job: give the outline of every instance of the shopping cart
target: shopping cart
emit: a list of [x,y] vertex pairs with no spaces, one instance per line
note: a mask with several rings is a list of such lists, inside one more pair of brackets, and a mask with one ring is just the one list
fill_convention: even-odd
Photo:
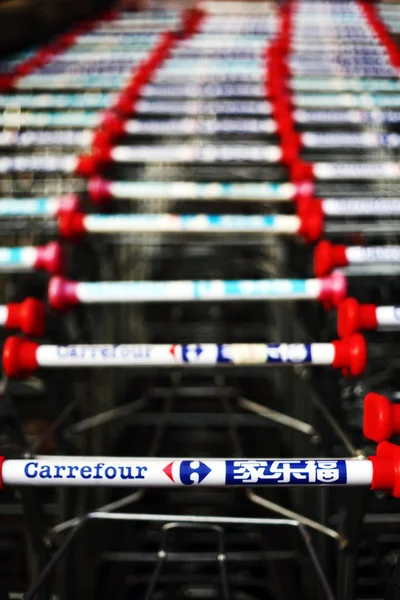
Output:
[[[393,558],[397,540],[389,525],[396,512],[397,485],[398,448],[381,440],[377,451],[367,446],[361,431],[362,401],[366,392],[396,390],[396,339],[393,334],[366,332],[367,345],[355,329],[365,329],[363,317],[352,328],[352,337],[336,340],[336,314],[324,308],[357,311],[361,302],[389,308],[396,303],[396,283],[378,255],[367,273],[349,259],[366,240],[387,255],[398,240],[395,226],[380,219],[397,211],[396,72],[374,41],[374,21],[363,19],[363,6],[304,2],[285,6],[212,4],[182,13],[120,14],[74,40],[68,52],[55,55],[16,81],[17,93],[1,97],[4,124],[0,211],[6,247],[34,247],[60,237],[67,258],[65,271],[47,250],[44,274],[13,272],[4,277],[4,303],[33,294],[48,301],[46,330],[40,341],[8,336],[3,345],[2,491],[5,514],[17,511],[12,489],[22,498],[29,531],[30,581],[9,579],[8,589],[28,590],[24,597],[113,597],[332,598],[372,597],[382,588],[382,566]],[[380,95],[351,96],[358,109],[316,111],[303,89],[324,90],[317,102],[341,102],[328,96],[329,84],[356,92],[377,88]],[[338,59],[333,56],[328,38],[323,58],[303,47],[317,19],[319,41],[332,29],[344,47]],[[313,272],[312,249],[300,240],[306,225],[308,242],[326,234],[313,256],[330,254],[329,266],[345,267],[343,273]],[[369,306],[367,329],[379,319]],[[389,523],[375,544],[371,542],[382,523]],[[30,249],[31,263],[18,264],[29,270],[38,264]],[[350,219],[352,213],[367,219],[362,225]],[[352,122],[356,130],[349,139],[344,131]],[[282,85],[291,97],[279,102]],[[292,77],[284,59],[290,49]],[[375,101],[382,109],[378,116],[370,107]],[[126,48],[138,58],[128,62]],[[114,112],[100,115],[108,103]],[[344,379],[331,366],[354,378]]]

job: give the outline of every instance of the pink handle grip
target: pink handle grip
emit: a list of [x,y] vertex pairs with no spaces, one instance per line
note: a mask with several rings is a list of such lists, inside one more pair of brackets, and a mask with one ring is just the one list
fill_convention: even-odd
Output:
[[321,281],[322,282],[320,294],[318,299],[323,303],[325,309],[329,310],[333,308],[337,308],[342,301],[346,298],[347,292],[347,281],[343,274],[336,272],[331,275],[322,278]]
[[77,282],[71,281],[59,276],[51,277],[48,288],[48,300],[51,307],[56,310],[60,311],[64,311],[80,303],[76,292]]
[[[68,280],[60,276],[55,276],[50,279],[48,290],[48,301],[51,307],[56,310],[63,311],[67,310],[80,303],[77,292],[77,288],[79,282]],[[323,305],[326,310],[335,308],[346,298],[347,288],[347,279],[340,273],[335,273],[321,279],[321,290],[318,299]]]
[[27,335],[30,335],[36,337],[40,337],[44,334],[45,326],[45,304],[37,299],[31,298],[26,298],[25,300],[19,303],[11,303],[7,305],[8,312],[5,327],[9,329],[18,329]]
[[362,330],[376,330],[378,326],[376,311],[376,306],[372,304],[360,304],[355,298],[347,298],[338,306],[337,323],[337,330],[339,337],[344,337]]
[[89,180],[88,185],[88,194],[91,201],[95,204],[101,206],[108,204],[113,197],[111,190],[111,182],[104,179],[100,177],[94,177]]
[[76,193],[71,193],[60,197],[58,201],[58,206],[57,215],[64,213],[75,212],[79,210],[80,206],[80,200]]
[[372,392],[367,394],[364,400],[364,407],[363,430],[364,436],[368,439],[378,443],[387,440],[394,435],[400,434],[400,405],[392,405],[387,397]]
[[44,270],[52,274],[63,274],[65,271],[66,263],[66,259],[64,251],[61,245],[57,242],[49,242],[47,245],[36,247],[37,253],[36,259],[33,267],[39,270]]

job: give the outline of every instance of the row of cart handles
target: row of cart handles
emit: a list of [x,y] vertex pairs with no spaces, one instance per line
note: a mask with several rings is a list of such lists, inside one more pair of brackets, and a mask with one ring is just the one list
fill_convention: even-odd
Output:
[[[367,358],[366,343],[357,330],[399,326],[399,311],[397,307],[362,305],[347,296],[346,278],[339,273],[329,274],[338,267],[363,263],[377,264],[400,262],[400,246],[348,247],[323,240],[314,251],[314,269],[317,279],[301,280],[133,282],[74,282],[62,278],[64,258],[61,246],[55,242],[36,248],[0,248],[0,261],[7,270],[44,269],[55,275],[49,283],[49,305],[58,310],[64,310],[78,303],[186,300],[285,299],[317,299],[338,310],[338,330],[343,339],[321,344],[78,345],[53,346],[15,337],[6,339],[3,351],[4,372],[10,377],[27,377],[41,367],[137,366],[278,365],[330,365],[356,377],[364,371]],[[292,109],[302,103],[289,93],[288,77],[296,67],[295,61],[288,61],[293,13],[282,10],[280,38],[267,49],[268,80],[266,89],[282,144],[258,149],[246,148],[247,160],[288,164],[292,184],[263,185],[261,199],[291,200],[300,195],[298,214],[293,216],[271,215],[265,217],[188,215],[86,215],[80,212],[76,198],[27,200],[9,208],[0,200],[0,216],[13,216],[18,209],[28,215],[57,216],[59,232],[63,238],[77,238],[88,232],[114,233],[119,232],[168,231],[269,233],[301,234],[310,242],[319,239],[323,231],[323,216],[329,212],[329,199],[317,200],[313,198],[315,182],[343,179],[400,179],[400,162],[360,164],[305,163],[299,158],[301,147],[341,147],[345,144],[391,146],[399,142],[395,136],[336,138],[312,137],[294,132],[295,122],[322,122],[327,113]],[[30,457],[23,459],[0,458],[0,481],[2,486],[47,485],[177,486],[362,485],[400,497],[400,448],[386,440],[400,433],[400,407],[391,404],[386,397],[371,393],[364,400],[364,433],[367,438],[379,443],[375,456],[356,459],[154,459],[91,457]],[[184,13],[179,33],[164,34],[148,58],[140,62],[122,94],[115,98],[113,107],[120,115],[102,117],[102,131],[84,139],[91,147],[91,153],[78,159],[74,156],[37,158],[24,156],[0,159],[0,170],[4,173],[29,170],[97,176],[109,162],[143,162],[153,160],[156,152],[161,160],[176,162],[202,161],[206,162],[243,160],[244,155],[229,147],[145,146],[130,148],[112,145],[121,135],[141,125],[122,118],[138,111],[138,100],[147,84],[179,40],[196,32],[205,14],[195,10]],[[21,330],[30,336],[41,337],[45,326],[45,304],[29,298],[22,302],[0,307],[0,322],[6,327]],[[18,78],[50,63],[55,54],[76,42],[81,29],[64,36],[54,45],[18,66],[15,73],[1,76],[0,85],[24,87],[24,80]],[[388,73],[400,65],[397,51],[366,2],[359,2],[362,9],[390,58]],[[91,197],[98,201],[134,193],[134,184],[127,183],[124,193],[117,184],[98,177],[90,183]],[[378,122],[400,122],[400,114],[390,110],[371,117],[361,111],[342,111],[334,117],[344,123],[361,123],[373,118]],[[352,205],[363,214],[377,214],[377,202],[355,200]],[[241,106],[219,103],[219,108],[238,112]],[[51,127],[56,120],[51,113],[40,117]],[[217,196],[223,197],[228,188],[221,184],[217,184]],[[386,211],[398,210],[399,199],[386,206]],[[368,95],[360,103],[380,102]],[[175,197],[177,183],[171,183],[171,197]],[[374,58],[365,70],[375,72]],[[29,122],[29,113],[19,121],[23,125]],[[115,77],[115,88],[120,86],[123,78]],[[361,82],[353,81],[354,89],[362,89]],[[261,113],[267,114],[268,105],[264,101]],[[56,85],[63,85],[68,78],[61,77]],[[201,192],[198,186],[193,192],[196,197]],[[349,63],[358,64],[354,56]],[[215,112],[216,102],[209,105]]]

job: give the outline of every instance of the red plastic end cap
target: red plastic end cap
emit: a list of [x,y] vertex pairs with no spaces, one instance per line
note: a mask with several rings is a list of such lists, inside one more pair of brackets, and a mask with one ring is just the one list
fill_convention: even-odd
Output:
[[387,50],[391,64],[396,67],[399,67],[400,63],[400,54],[395,44],[393,44],[388,45]]
[[79,301],[76,290],[77,286],[77,282],[70,281],[59,276],[51,277],[48,288],[48,300],[51,307],[58,311],[65,311],[79,303]]
[[385,26],[381,23],[377,23],[373,25],[375,31],[376,37],[387,50],[391,47],[392,47],[394,43],[389,33],[385,30]]
[[273,76],[277,75],[282,76],[286,79],[291,75],[290,69],[282,56],[278,55],[273,60],[269,60],[268,65],[268,74]]
[[153,50],[145,61],[144,64],[147,69],[150,76],[154,73],[157,68],[158,68],[161,61],[159,57],[159,53],[157,49],[157,48]]
[[0,75],[0,91],[3,92],[7,92],[13,89],[14,85],[16,81],[16,76],[13,74],[6,74],[8,75],[2,74],[4,75]]
[[130,94],[123,93],[119,97],[113,106],[114,110],[120,114],[126,116],[128,116],[132,114],[134,107],[134,103]]
[[112,148],[109,146],[103,146],[98,148],[95,148],[93,154],[79,157],[75,169],[75,173],[79,176],[87,178],[96,174],[106,165],[112,161]]
[[400,447],[387,441],[382,441],[377,448],[376,456],[369,457],[373,464],[373,474],[371,490],[375,490],[384,491],[392,495],[397,498],[400,498]]
[[150,60],[151,60],[154,67],[155,68],[156,68],[160,67],[163,62],[165,61],[169,53],[170,49],[164,44],[160,43],[152,52],[150,56]]
[[284,164],[289,165],[294,161],[298,160],[299,154],[301,147],[301,137],[299,133],[289,128],[285,132],[280,129],[281,141],[281,147],[282,155],[281,160]]
[[171,31],[168,31],[160,35],[160,44],[166,45],[171,47],[176,43],[177,39],[175,32]]
[[296,202],[302,199],[309,199],[314,198],[315,188],[315,184],[311,181],[304,181],[302,182],[298,182],[295,187],[295,194],[294,198]]
[[0,489],[1,491],[4,487],[3,478],[3,465],[6,459],[4,456],[0,456]]
[[125,92],[132,96],[137,97],[140,93],[142,87],[149,82],[150,76],[150,72],[147,65],[146,61],[143,61],[137,68],[129,81],[125,89]]
[[7,339],[3,347],[3,368],[5,373],[9,378],[16,379],[20,379],[28,377],[34,373],[38,368],[38,363],[36,357],[37,350],[39,346],[37,343],[12,336]]
[[181,22],[181,28],[183,35],[187,36],[196,32],[197,32],[206,14],[203,10],[195,7],[186,10],[182,13]]
[[111,136],[111,139],[115,139],[121,136],[125,133],[125,120],[120,117],[112,112],[107,110],[103,115],[100,125],[101,129]]
[[139,71],[138,69],[137,75],[139,79],[142,83],[142,85],[151,81],[153,75],[154,67],[149,60],[145,60],[140,66]]
[[56,47],[57,46],[59,50],[64,50],[76,43],[77,35],[73,33],[70,32],[61,36],[56,43]]
[[321,290],[318,298],[322,303],[326,310],[330,310],[337,307],[344,299],[347,293],[347,279],[340,273],[336,272],[331,275],[321,279]]
[[60,236],[65,239],[78,239],[84,237],[86,232],[85,223],[85,213],[64,213],[59,215],[58,220],[58,228]]
[[60,197],[57,211],[57,215],[64,213],[75,212],[79,210],[80,204],[80,200],[77,194],[71,193]]
[[292,182],[312,182],[314,179],[314,174],[313,165],[302,160],[298,158],[298,160],[292,162],[290,166],[290,175]]
[[16,75],[23,77],[28,75],[32,73],[37,67],[36,61],[35,58],[31,58],[22,63],[16,67],[15,71]]
[[346,266],[348,263],[346,256],[346,246],[342,245],[334,245],[326,240],[322,240],[317,246],[314,251],[314,272],[317,277],[321,277],[328,274],[336,267]]
[[279,110],[285,111],[289,111],[291,112],[293,108],[293,102],[292,97],[290,92],[286,92],[288,93],[283,94],[278,98],[276,98],[274,105],[276,110],[279,112]]
[[43,67],[51,61],[54,57],[56,53],[51,47],[46,47],[41,50],[37,52],[37,53],[33,58],[33,63],[37,69]]
[[323,216],[323,209],[322,200],[315,198],[311,196],[303,197],[296,199],[296,211],[298,215],[302,215],[309,212],[311,210],[316,210],[320,211]]
[[308,211],[303,213],[299,217],[301,222],[300,227],[298,232],[305,242],[312,243],[320,239],[323,233],[324,229],[324,219],[322,211],[317,203],[314,206],[310,207]]
[[86,178],[96,174],[98,169],[99,165],[97,158],[93,155],[83,155],[78,158],[77,164],[75,168],[75,172],[78,176]]
[[51,242],[44,246],[36,247],[37,253],[36,260],[34,266],[37,269],[42,269],[47,271],[52,274],[63,274],[66,266],[65,254],[61,245],[57,242]]
[[268,59],[273,60],[274,60],[282,54],[282,49],[281,45],[278,40],[273,43],[271,43],[269,47],[265,50],[265,54]]
[[364,406],[363,429],[364,436],[368,439],[378,443],[389,439],[392,435],[400,433],[399,422],[399,414],[400,406],[392,406],[388,398],[380,394],[371,392],[367,394],[364,400]]
[[335,353],[332,365],[335,368],[341,368],[343,375],[357,377],[364,373],[367,362],[367,348],[365,340],[363,336],[359,334],[355,334],[341,340],[336,340],[332,342],[334,346]]
[[93,155],[96,161],[97,169],[101,168],[107,165],[113,161],[112,154],[112,146],[103,146],[95,150]]
[[278,44],[278,45],[281,49],[282,53],[283,53],[285,57],[288,53],[290,47],[290,43],[293,31],[293,29],[290,22],[290,18],[284,21],[284,24],[285,28],[280,34],[280,38]]
[[112,198],[111,187],[111,182],[108,181],[100,177],[95,177],[90,179],[88,183],[88,193],[90,198],[94,204],[102,206],[108,204]]
[[292,110],[290,102],[287,94],[276,98],[272,104],[271,109],[272,114],[275,119],[288,120],[292,123],[294,123],[292,116]]
[[[280,112],[274,116],[276,124],[277,133],[283,138],[286,136],[292,135],[295,130],[295,124],[292,115],[290,111]],[[292,161],[292,163],[299,159],[297,154]]]
[[363,305],[353,298],[348,298],[338,307],[337,328],[339,337],[343,337],[361,330],[373,330],[377,329],[376,306],[371,304],[367,304]]
[[13,329],[20,329],[24,334],[36,337],[40,337],[44,334],[45,326],[45,304],[42,302],[34,298],[26,298],[23,302],[17,303],[12,303],[7,306],[8,310],[7,319],[5,324],[6,328]]
[[135,74],[126,87],[124,91],[125,95],[130,98],[132,102],[140,96],[142,89],[146,83],[145,77],[140,71]]
[[92,140],[92,148],[95,153],[98,153],[102,148],[106,148],[110,147],[114,139],[113,135],[107,131],[103,130],[99,130],[94,133]]
[[274,98],[286,93],[287,93],[287,87],[283,76],[276,75],[276,76],[267,78],[265,85],[266,96],[270,98]]

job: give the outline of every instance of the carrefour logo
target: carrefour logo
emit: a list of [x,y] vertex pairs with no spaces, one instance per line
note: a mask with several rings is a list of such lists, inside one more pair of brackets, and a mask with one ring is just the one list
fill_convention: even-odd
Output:
[[196,460],[184,460],[182,461],[174,461],[168,464],[163,470],[172,482],[176,483],[180,483],[184,485],[190,485],[199,484],[208,476],[212,469],[204,463]]

